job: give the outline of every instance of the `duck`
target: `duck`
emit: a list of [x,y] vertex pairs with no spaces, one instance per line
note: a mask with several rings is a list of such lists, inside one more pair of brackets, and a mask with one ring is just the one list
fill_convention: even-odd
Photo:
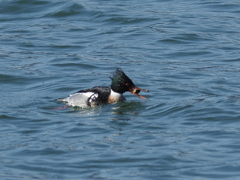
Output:
[[67,97],[66,98],[58,99],[58,101],[62,101],[66,103],[68,106],[81,107],[93,107],[105,104],[114,103],[121,101],[125,101],[126,99],[123,95],[124,93],[128,91],[133,94],[145,100],[146,98],[140,95],[139,96],[140,91],[144,91],[149,92],[148,90],[137,87],[127,75],[119,68],[118,67],[111,78],[112,82],[110,87],[106,86],[96,86],[91,88],[78,91],[75,93],[71,94]]

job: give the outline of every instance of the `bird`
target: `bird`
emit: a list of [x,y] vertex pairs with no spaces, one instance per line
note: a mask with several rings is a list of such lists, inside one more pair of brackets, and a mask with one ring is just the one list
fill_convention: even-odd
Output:
[[111,78],[112,82],[110,87],[106,86],[96,86],[91,88],[78,91],[76,93],[72,94],[67,97],[62,99],[58,99],[58,101],[62,101],[66,103],[67,103],[68,106],[79,107],[94,107],[100,105],[118,102],[120,101],[124,101],[127,99],[122,95],[127,91],[143,99],[147,99],[146,98],[140,95],[139,96],[140,91],[144,91],[149,92],[148,90],[137,87],[127,75],[119,68],[118,67]]

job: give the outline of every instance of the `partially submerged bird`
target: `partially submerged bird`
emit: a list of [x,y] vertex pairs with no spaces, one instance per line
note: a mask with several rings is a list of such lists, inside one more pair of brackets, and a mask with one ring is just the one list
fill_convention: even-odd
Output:
[[58,101],[62,101],[66,102],[69,106],[87,107],[91,107],[103,104],[112,103],[125,100],[125,98],[123,95],[124,92],[129,91],[133,94],[143,99],[147,99],[146,98],[140,95],[139,96],[140,91],[147,91],[149,90],[139,88],[135,86],[131,79],[120,69],[116,69],[116,70],[114,74],[112,78],[111,76],[112,82],[111,87],[103,86],[96,86],[92,88],[83,90],[81,90],[75,93],[70,95],[69,97],[62,99],[58,99]]

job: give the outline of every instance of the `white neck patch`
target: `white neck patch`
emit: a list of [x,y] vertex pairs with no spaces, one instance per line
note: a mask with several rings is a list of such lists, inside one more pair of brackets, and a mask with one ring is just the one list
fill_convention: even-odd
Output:
[[110,95],[108,99],[108,103],[111,103],[125,100],[124,96],[121,94],[116,92],[115,93],[112,89]]

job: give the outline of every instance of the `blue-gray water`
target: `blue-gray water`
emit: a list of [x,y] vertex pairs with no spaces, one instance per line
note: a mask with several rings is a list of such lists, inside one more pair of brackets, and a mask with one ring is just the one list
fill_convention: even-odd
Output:
[[[69,180],[89,179],[118,180],[129,179],[133,180],[160,179],[240,179],[240,174],[240,47],[240,2],[236,0],[217,0],[213,1],[193,0],[189,1],[179,0],[152,0],[148,1],[136,0],[125,1],[107,0],[2,0],[0,4],[0,122],[0,180],[64,179]],[[99,85],[110,85],[110,77],[117,67],[121,67],[137,86],[151,91],[140,93],[148,99],[143,100],[126,92],[127,102],[107,105],[92,109],[82,109],[70,108],[59,110],[52,110],[66,105],[55,100],[64,97],[79,90]]]

